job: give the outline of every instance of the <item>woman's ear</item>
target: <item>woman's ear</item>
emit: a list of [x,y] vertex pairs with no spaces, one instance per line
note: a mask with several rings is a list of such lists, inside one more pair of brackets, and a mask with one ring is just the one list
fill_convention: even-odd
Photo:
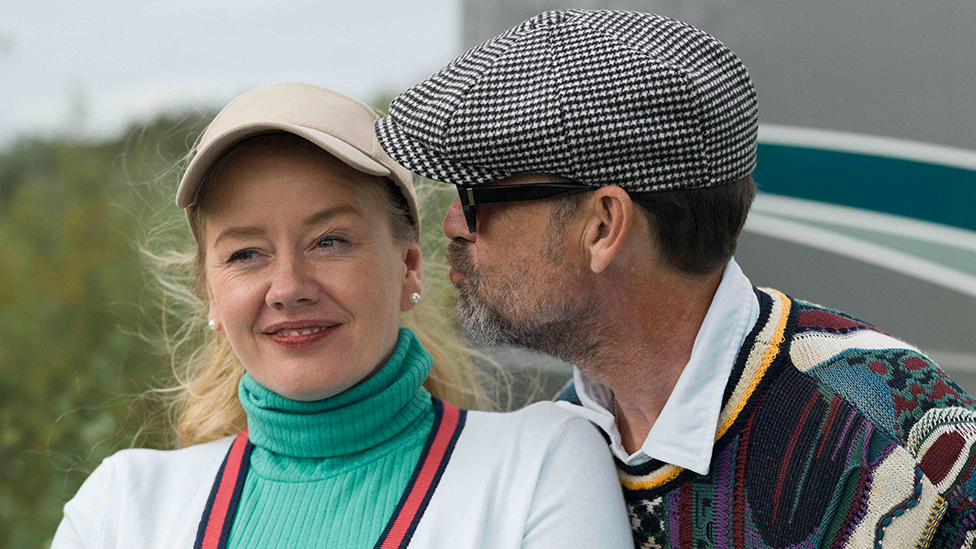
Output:
[[589,203],[589,216],[584,229],[584,244],[592,273],[602,273],[620,253],[632,227],[635,210],[633,202],[627,192],[620,187],[614,185],[601,187],[595,191],[593,198]]
[[418,300],[414,297],[415,293],[419,297],[423,291],[423,260],[421,251],[419,244],[411,243],[403,250],[403,260],[405,269],[402,283],[401,300],[401,311],[404,312],[413,308]]
[[222,319],[219,310],[216,305],[214,294],[209,281],[205,283],[209,304],[209,312],[208,316],[210,329],[216,332],[222,332],[223,328]]

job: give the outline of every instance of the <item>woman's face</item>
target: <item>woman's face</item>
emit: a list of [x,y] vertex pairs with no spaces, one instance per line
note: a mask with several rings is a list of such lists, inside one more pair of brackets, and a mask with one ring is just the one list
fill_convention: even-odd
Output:
[[250,374],[264,386],[281,395],[304,401],[332,397],[365,379],[387,360],[396,343],[400,312],[411,308],[410,294],[421,291],[422,263],[418,245],[395,242],[382,196],[382,179],[358,172],[310,144],[272,153],[253,146],[237,152],[210,184],[202,215],[205,250],[205,275],[211,315]]

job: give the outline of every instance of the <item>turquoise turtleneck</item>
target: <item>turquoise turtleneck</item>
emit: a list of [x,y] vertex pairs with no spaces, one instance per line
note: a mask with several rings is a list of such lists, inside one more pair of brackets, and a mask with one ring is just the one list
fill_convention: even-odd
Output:
[[371,548],[375,545],[393,512],[413,472],[433,423],[434,413],[430,395],[422,386],[433,364],[430,356],[410,330],[401,326],[396,347],[387,363],[366,381],[332,398],[304,403],[281,396],[260,385],[246,373],[239,384],[239,398],[247,415],[249,436],[255,447],[227,547]]

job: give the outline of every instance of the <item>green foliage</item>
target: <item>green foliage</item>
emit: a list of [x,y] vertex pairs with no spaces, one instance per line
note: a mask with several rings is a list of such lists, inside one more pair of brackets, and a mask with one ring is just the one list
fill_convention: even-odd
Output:
[[100,143],[59,140],[23,140],[0,154],[0,404],[0,548],[40,548],[50,541],[61,518],[63,504],[72,497],[89,472],[108,455],[131,444],[142,421],[141,411],[132,409],[133,397],[167,374],[165,363],[137,333],[152,332],[158,313],[148,292],[135,240],[144,224],[162,217],[183,215],[172,203],[178,173],[174,168],[208,119],[204,114],[178,119],[163,117],[144,127],[130,130],[126,139]]

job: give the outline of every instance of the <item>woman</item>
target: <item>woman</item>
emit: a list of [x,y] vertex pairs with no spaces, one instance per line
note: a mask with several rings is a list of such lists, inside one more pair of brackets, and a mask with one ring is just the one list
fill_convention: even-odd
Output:
[[[401,316],[422,299],[423,267],[419,243],[419,213],[410,175],[381,151],[371,131],[376,115],[364,104],[323,88],[294,83],[269,86],[244,94],[225,107],[202,136],[177,192],[177,204],[185,209],[197,247],[197,293],[206,299],[209,325],[215,337],[194,356],[184,395],[180,440],[197,443],[174,451],[125,450],[104,461],[67,505],[52,548],[231,547],[633,547],[624,505],[607,445],[586,421],[546,402],[509,414],[467,412],[433,396],[422,386],[434,367],[439,382],[427,386],[446,398],[466,394],[473,378],[441,360],[436,365],[412,330],[400,326]],[[238,399],[232,402],[220,388],[237,385]]]

